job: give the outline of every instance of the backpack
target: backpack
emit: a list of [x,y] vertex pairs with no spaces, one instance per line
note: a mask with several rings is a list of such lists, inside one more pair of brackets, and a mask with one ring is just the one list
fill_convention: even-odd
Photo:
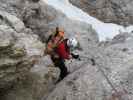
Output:
[[57,32],[55,33],[50,35],[47,40],[46,43],[45,55],[46,54],[51,54],[49,55],[55,54],[55,51],[58,46],[64,39],[64,32],[61,33]]

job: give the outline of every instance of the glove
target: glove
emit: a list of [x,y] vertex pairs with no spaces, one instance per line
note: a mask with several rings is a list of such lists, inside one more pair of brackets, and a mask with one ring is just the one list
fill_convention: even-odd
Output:
[[74,55],[76,54],[71,53],[72,57],[76,59],[80,58],[79,57],[79,55]]

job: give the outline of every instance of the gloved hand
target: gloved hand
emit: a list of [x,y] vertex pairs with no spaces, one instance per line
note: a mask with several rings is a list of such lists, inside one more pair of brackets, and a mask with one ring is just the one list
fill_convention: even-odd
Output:
[[79,57],[79,55],[71,53],[72,57],[76,59],[80,58]]

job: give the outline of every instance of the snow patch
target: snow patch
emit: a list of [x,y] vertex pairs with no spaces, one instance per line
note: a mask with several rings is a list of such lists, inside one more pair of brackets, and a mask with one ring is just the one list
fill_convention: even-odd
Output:
[[108,38],[112,38],[121,32],[129,32],[133,31],[133,26],[126,27],[126,28],[120,25],[115,24],[111,23],[105,23],[91,16],[80,9],[76,7],[71,4],[70,4],[68,0],[42,0],[49,5],[50,5],[57,9],[58,10],[62,11],[66,16],[72,19],[81,21],[89,24],[92,25],[92,26],[98,34],[99,36],[99,40],[102,41],[106,40]]

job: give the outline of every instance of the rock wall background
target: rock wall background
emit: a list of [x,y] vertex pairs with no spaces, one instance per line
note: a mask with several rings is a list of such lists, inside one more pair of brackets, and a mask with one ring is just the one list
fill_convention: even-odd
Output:
[[133,22],[132,23],[133,15],[132,11],[133,1],[131,0],[125,0],[127,1],[123,0],[69,0],[70,2],[83,10],[92,16],[93,16],[105,22],[118,23],[116,24],[126,25],[124,26],[132,24]]
[[[0,99],[3,100],[68,100],[132,100],[133,96],[132,82],[133,78],[132,69],[132,59],[133,45],[132,47],[133,39],[133,33],[122,33],[118,35],[111,40],[108,40],[104,42],[99,42],[98,36],[95,30],[89,24],[69,18],[62,12],[55,8],[49,5],[43,1],[33,0],[1,0],[0,3]],[[59,83],[55,84],[59,77],[60,71],[57,67],[54,67],[48,55],[43,55],[43,51],[45,48],[45,43],[46,39],[50,33],[54,31],[56,26],[64,27],[66,33],[66,37],[73,36],[78,36],[78,38],[82,48],[82,50],[74,51],[80,55],[80,60],[73,59],[66,62],[68,69],[71,73],[63,80]],[[100,9],[95,11],[96,15],[102,15],[98,17],[107,22],[115,22],[123,25],[127,24],[132,24],[131,17],[125,14],[121,16],[119,21],[117,16],[114,13],[115,10],[120,15],[122,13],[113,8],[110,2],[115,2],[120,3],[120,1],[106,1],[106,9]],[[94,3],[94,8],[103,5],[103,1],[89,1]],[[107,79],[108,78],[118,92],[114,91]],[[108,16],[110,9],[113,9],[112,11],[113,17]],[[74,4],[81,1],[77,1],[71,0]],[[103,17],[103,12],[107,15],[107,16]],[[122,5],[124,1],[119,5],[123,7]],[[104,72],[99,69],[100,67]],[[106,13],[103,10],[107,10]],[[129,12],[130,15],[133,12]],[[84,0],[82,3],[86,2]],[[131,9],[128,4],[129,9]],[[95,10],[91,8],[92,11]],[[127,13],[127,10],[124,11]]]
[[[41,57],[43,53],[44,47],[45,49],[45,44],[40,41],[41,39],[36,35],[34,33],[31,28],[27,27],[23,21],[20,16],[20,11],[22,10],[18,8],[21,3],[19,2],[21,1],[23,6],[24,1],[19,0],[17,1],[10,1],[6,0],[8,1],[0,1],[2,6],[0,6],[0,57],[0,99],[3,100],[35,100],[40,99],[51,89],[52,85],[58,79],[59,73],[59,69],[57,68],[51,67],[53,66],[49,57]],[[36,65],[35,63],[36,59],[38,63]]]

